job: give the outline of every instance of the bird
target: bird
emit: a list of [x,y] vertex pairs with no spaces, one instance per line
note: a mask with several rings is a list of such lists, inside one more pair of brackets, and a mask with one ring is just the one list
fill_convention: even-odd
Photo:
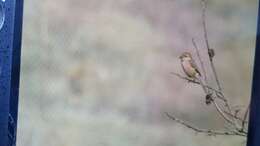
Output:
[[201,74],[198,67],[197,66],[195,60],[193,58],[191,53],[189,52],[185,52],[183,53],[179,56],[180,62],[181,60],[181,65],[184,72],[188,77],[195,81],[198,81],[202,87],[204,91],[206,94],[206,104],[209,105],[212,101],[211,94],[209,94],[206,87],[201,78]]
[[181,67],[182,65],[183,70],[188,77],[195,80],[196,78],[197,80],[200,76],[201,78],[201,74],[191,54],[192,53],[186,52],[185,52],[181,54],[179,58],[181,62]]

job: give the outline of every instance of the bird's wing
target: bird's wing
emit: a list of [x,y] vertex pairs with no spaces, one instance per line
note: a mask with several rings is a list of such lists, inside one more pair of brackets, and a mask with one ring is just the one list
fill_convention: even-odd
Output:
[[197,65],[196,66],[196,62],[192,59],[191,61],[191,65],[199,75],[200,77],[201,75],[201,74]]

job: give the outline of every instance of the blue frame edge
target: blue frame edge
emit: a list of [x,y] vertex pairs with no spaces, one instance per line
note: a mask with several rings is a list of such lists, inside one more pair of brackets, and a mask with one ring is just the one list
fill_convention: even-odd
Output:
[[18,108],[19,87],[20,71],[20,63],[22,35],[23,6],[23,0],[0,0],[0,4],[3,6],[4,14],[5,18],[3,26],[0,31],[0,146],[15,146],[16,144],[17,118]]
[[256,39],[255,57],[254,64],[253,76],[252,89],[251,98],[250,109],[249,122],[248,131],[247,146],[260,146],[260,4],[258,0],[258,11]]

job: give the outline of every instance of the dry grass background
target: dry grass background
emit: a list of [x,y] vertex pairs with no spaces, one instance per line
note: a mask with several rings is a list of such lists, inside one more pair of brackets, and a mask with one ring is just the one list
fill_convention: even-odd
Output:
[[[178,58],[179,54],[192,48],[191,38],[195,37],[200,47],[204,48],[201,18],[200,0],[55,0],[46,0],[42,1],[26,0],[25,5],[20,99],[18,137],[18,146],[157,146],[235,146],[244,145],[245,139],[234,137],[210,137],[195,133],[171,121],[161,113],[168,111],[203,128],[211,127],[216,130],[222,127],[223,122],[216,114],[213,108],[205,105],[200,87],[195,87],[171,75],[171,71],[182,73]],[[216,66],[226,94],[237,105],[246,105],[250,96],[256,24],[257,6],[257,0],[209,0],[207,18],[210,43],[216,50]]]

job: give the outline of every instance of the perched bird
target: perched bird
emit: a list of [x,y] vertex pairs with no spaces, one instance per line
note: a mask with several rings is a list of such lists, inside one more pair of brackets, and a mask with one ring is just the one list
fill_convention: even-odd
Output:
[[201,75],[201,74],[195,62],[192,57],[191,53],[187,52],[183,52],[185,53],[181,53],[183,54],[179,57],[181,61],[181,65],[183,69],[183,70],[187,76],[193,79],[198,79]]
[[181,65],[183,69],[183,70],[188,77],[194,80],[199,81],[199,82],[203,89],[206,95],[206,103],[207,105],[211,103],[212,101],[212,100],[210,92],[209,94],[205,85],[202,81],[201,78],[201,74],[193,58],[192,57],[191,53],[187,52],[183,52],[185,53],[182,53],[180,57],[179,57],[181,61]]

